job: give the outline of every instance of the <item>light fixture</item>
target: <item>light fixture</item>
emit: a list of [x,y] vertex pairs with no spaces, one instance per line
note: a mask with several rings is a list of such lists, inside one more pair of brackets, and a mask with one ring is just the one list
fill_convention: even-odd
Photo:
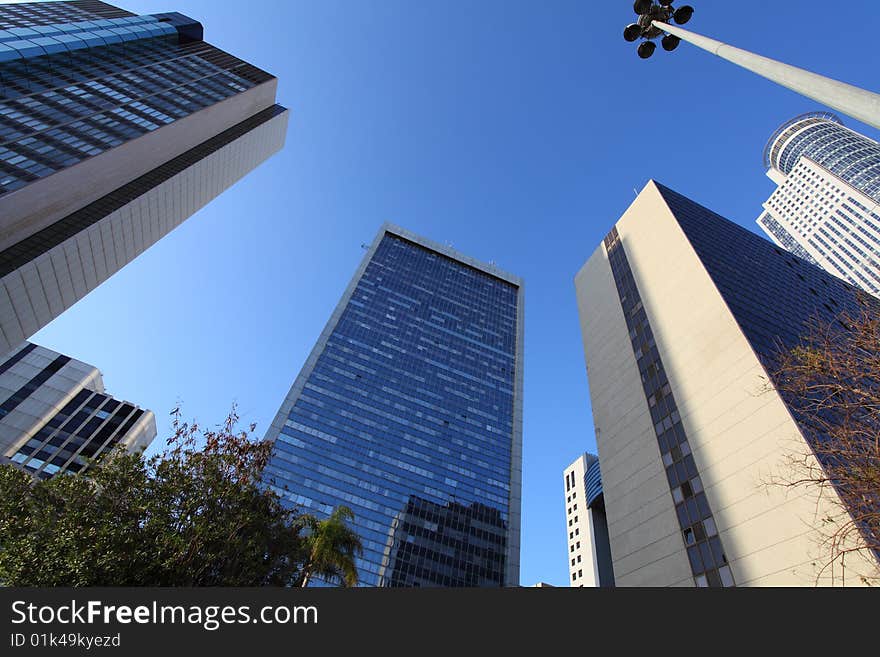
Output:
[[643,39],[637,50],[639,57],[645,59],[651,57],[657,48],[653,40],[662,36],[661,43],[664,50],[672,51],[680,44],[680,38],[671,34],[667,34],[655,23],[669,23],[686,24],[694,14],[694,7],[687,5],[682,6],[677,9],[673,7],[674,0],[635,0],[633,7],[634,11],[638,16],[637,22],[627,25],[623,33],[624,39],[629,42],[634,42]]

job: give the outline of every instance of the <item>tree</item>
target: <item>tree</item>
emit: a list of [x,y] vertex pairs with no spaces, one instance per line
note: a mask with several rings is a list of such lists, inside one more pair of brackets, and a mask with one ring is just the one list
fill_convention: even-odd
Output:
[[[875,302],[862,297],[858,313],[842,313],[835,322],[813,320],[801,344],[789,350],[782,350],[773,379],[777,389],[788,401],[811,449],[811,453],[790,453],[788,473],[781,482],[788,486],[814,489],[831,500],[837,511],[822,518],[823,572],[839,563],[842,567],[861,560],[846,558],[856,553],[875,566],[880,559],[880,319]],[[858,573],[865,583],[880,583],[880,571],[875,567],[871,571]]]
[[308,586],[311,577],[316,575],[329,582],[338,581],[348,587],[356,586],[358,579],[355,558],[362,554],[362,544],[357,534],[348,526],[346,521],[354,520],[354,513],[346,506],[338,506],[327,519],[319,520],[309,517],[309,530],[306,537],[307,555],[303,566],[301,579],[299,585],[303,587]]
[[140,454],[118,453],[91,468],[87,474],[64,474],[45,481],[34,481],[28,474],[10,465],[0,466],[0,583],[9,586],[225,586],[296,585],[303,579],[303,566],[312,551],[312,538],[306,534],[319,522],[311,516],[283,506],[280,498],[260,480],[273,448],[270,442],[252,440],[253,424],[248,431],[235,431],[238,418],[234,409],[218,430],[202,430],[198,425],[181,423],[179,411],[174,411],[173,434],[162,454],[146,459]]

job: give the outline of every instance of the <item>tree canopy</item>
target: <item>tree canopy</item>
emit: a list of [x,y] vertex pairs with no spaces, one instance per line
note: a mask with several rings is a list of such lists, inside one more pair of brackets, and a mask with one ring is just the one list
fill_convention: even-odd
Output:
[[[315,534],[324,521],[284,505],[276,494],[260,480],[272,452],[272,443],[252,440],[253,426],[245,431],[236,431],[237,418],[234,408],[222,426],[213,431],[182,422],[175,411],[174,432],[162,453],[152,457],[120,452],[96,465],[86,474],[66,474],[35,482],[30,475],[10,465],[0,466],[0,584],[15,586],[301,586],[312,568]],[[356,534],[343,521],[323,550],[332,554],[339,548],[343,563],[360,544]],[[348,586],[357,582],[356,572],[319,569],[326,580]],[[349,521],[353,517],[350,510],[341,506],[334,515]]]

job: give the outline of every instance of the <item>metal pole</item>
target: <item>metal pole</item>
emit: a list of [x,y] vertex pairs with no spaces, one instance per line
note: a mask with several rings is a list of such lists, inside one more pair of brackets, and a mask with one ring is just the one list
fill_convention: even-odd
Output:
[[746,51],[721,42],[660,21],[652,21],[653,25],[698,47],[840,112],[880,130],[880,94],[875,93]]

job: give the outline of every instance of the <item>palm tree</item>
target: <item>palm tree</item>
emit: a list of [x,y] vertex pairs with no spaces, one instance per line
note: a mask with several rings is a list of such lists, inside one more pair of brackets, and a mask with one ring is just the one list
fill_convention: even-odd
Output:
[[354,558],[362,554],[362,544],[356,532],[348,526],[347,521],[354,520],[354,513],[346,506],[338,506],[326,520],[319,520],[310,514],[305,517],[308,529],[306,539],[306,558],[303,564],[300,586],[307,587],[312,576],[316,575],[330,582],[337,580],[345,587],[355,587],[358,582],[358,574]]

